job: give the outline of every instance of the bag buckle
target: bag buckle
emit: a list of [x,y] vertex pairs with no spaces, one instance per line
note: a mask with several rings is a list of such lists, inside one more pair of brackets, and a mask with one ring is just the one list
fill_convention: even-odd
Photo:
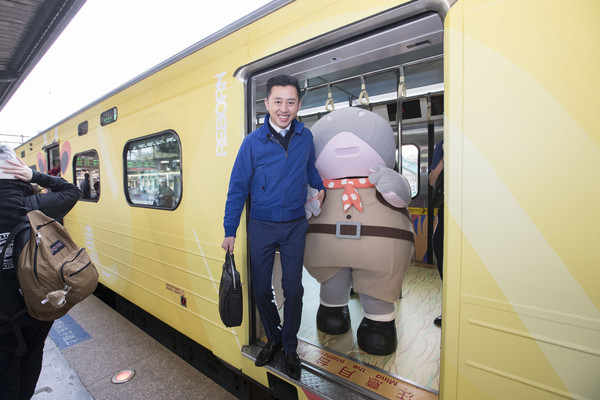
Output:
[[[361,229],[361,223],[359,222],[345,222],[341,221],[336,223],[336,238],[345,239],[360,239]],[[353,234],[341,234],[342,228],[347,226],[351,226],[355,227],[355,233]]]

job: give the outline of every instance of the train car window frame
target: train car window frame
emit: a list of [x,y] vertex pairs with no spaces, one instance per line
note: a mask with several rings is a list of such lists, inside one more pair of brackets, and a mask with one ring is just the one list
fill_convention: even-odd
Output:
[[59,145],[56,141],[51,144],[43,147],[46,153],[46,171],[42,171],[45,173],[50,173],[54,168],[58,167],[58,176],[60,176],[60,150]]
[[[174,130],[167,130],[127,141],[123,149],[123,183],[125,196],[130,206],[172,211],[176,209],[181,202],[183,195],[182,149],[180,137]],[[133,158],[133,150],[139,153]],[[167,154],[167,157],[160,157],[161,154]],[[141,171],[141,173],[134,173],[134,171]],[[148,151],[144,149],[152,149]]]
[[[94,148],[83,152],[76,153],[73,157],[72,163],[73,167],[73,177],[74,183],[82,192],[81,201],[98,203],[100,196],[100,161],[98,153]],[[89,174],[90,197],[84,197],[83,183],[85,179],[85,174]]]

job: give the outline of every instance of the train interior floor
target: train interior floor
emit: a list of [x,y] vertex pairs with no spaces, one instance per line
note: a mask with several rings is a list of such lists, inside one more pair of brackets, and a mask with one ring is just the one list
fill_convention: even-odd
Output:
[[319,303],[319,284],[305,270],[303,280],[305,291],[303,299],[304,304],[302,322],[298,336],[301,340],[314,346],[321,347],[338,354],[375,368],[397,378],[434,391],[439,391],[441,331],[432,321],[441,314],[442,302],[442,282],[435,266],[423,264],[410,264],[403,283],[402,297],[396,302],[396,326],[398,337],[397,351],[387,356],[373,356],[359,349],[356,336],[357,329],[363,317],[360,301],[358,294],[352,294],[349,305],[352,328],[347,333],[340,335],[330,335],[316,330],[316,316]]

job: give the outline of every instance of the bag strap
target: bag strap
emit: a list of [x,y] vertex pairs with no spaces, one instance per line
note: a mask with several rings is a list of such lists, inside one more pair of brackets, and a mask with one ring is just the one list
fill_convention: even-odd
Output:
[[36,195],[32,195],[30,196],[24,197],[24,204],[27,212],[34,210],[39,210],[39,206]]
[[235,275],[236,269],[233,254],[232,254],[227,251],[226,254],[226,262],[230,268],[233,285],[233,289],[236,289],[236,282]]
[[18,345],[14,353],[18,357],[19,357],[25,354],[27,350],[27,347],[22,334],[21,329],[17,324],[16,321],[19,317],[26,313],[27,309],[26,306],[19,311],[10,317],[5,316],[1,311],[0,314],[0,320],[10,323],[16,336]]

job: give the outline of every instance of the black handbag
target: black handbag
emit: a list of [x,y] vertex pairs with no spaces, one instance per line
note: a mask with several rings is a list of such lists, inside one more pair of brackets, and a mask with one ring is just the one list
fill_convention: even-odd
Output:
[[233,327],[241,325],[243,316],[243,298],[239,272],[235,268],[234,256],[227,251],[224,265],[223,266],[219,290],[219,311],[222,322],[227,327]]

